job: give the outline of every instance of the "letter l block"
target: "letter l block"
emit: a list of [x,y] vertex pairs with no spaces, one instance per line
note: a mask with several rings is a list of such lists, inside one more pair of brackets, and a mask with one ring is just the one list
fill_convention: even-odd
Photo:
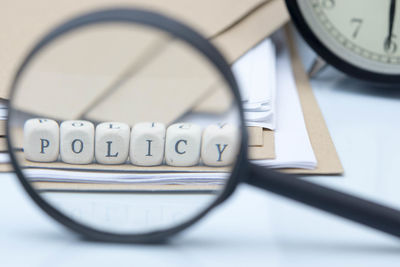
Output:
[[105,122],[97,125],[95,135],[95,157],[97,162],[101,164],[121,164],[126,162],[128,155],[129,150],[130,134],[130,128],[127,124],[123,123],[115,122]]

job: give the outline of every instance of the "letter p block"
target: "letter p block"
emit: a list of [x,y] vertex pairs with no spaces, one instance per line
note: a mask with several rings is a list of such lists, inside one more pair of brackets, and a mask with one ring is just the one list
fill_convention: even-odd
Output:
[[30,119],[25,122],[24,127],[24,155],[27,160],[39,162],[52,162],[57,160],[59,153],[59,127],[56,121],[48,119]]

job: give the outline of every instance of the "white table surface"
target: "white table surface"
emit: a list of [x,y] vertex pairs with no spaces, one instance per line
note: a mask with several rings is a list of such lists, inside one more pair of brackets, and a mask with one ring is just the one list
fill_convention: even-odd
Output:
[[[396,239],[375,231],[242,184],[231,198],[202,221],[164,245],[143,245],[109,244],[85,241],[56,223],[41,211],[29,198],[12,174],[2,174],[0,180],[0,266],[194,266],[388,266],[400,266],[400,242]],[[346,172],[344,177],[313,177],[312,180],[400,207],[400,140],[400,90],[376,88],[352,80],[329,68],[312,82],[314,89]]]

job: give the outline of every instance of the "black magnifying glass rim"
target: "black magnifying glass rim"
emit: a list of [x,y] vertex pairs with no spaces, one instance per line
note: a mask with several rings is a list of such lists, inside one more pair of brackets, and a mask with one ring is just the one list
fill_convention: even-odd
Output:
[[104,9],[88,13],[74,18],[57,27],[51,31],[33,47],[20,66],[14,77],[9,95],[9,107],[11,107],[13,96],[17,87],[19,79],[29,63],[41,49],[45,48],[51,42],[64,34],[86,26],[104,23],[116,23],[137,24],[154,28],[166,32],[190,45],[211,61],[214,66],[218,69],[232,90],[234,97],[234,104],[239,108],[240,124],[242,139],[236,163],[233,168],[231,176],[222,192],[215,201],[197,215],[178,225],[167,229],[148,232],[141,234],[126,234],[109,232],[96,229],[75,221],[60,211],[55,208],[39,195],[25,178],[13,152],[9,121],[7,121],[6,132],[8,149],[12,165],[19,180],[26,191],[38,206],[50,216],[57,221],[71,230],[78,233],[89,239],[112,242],[150,243],[166,241],[171,236],[187,228],[205,216],[208,212],[221,203],[232,194],[238,183],[245,178],[248,172],[248,164],[246,164],[247,152],[247,132],[244,126],[244,119],[243,110],[241,104],[238,86],[229,66],[225,59],[217,49],[206,39],[194,30],[183,24],[173,19],[154,12],[142,9],[127,7],[118,8]]
[[338,56],[326,47],[320,40],[312,30],[309,26],[300,10],[298,3],[299,0],[285,0],[287,7],[295,26],[303,37],[303,38],[314,51],[322,58],[337,69],[353,77],[378,84],[392,84],[400,82],[400,74],[388,74],[373,72],[356,66],[344,60]]

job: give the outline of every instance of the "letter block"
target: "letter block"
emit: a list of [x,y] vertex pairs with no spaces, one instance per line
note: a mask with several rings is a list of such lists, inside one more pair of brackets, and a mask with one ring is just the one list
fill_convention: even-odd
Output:
[[129,150],[130,134],[130,128],[127,124],[123,123],[113,122],[105,122],[97,125],[96,129],[95,138],[95,157],[97,162],[101,164],[121,164],[126,162],[128,157]]
[[80,120],[74,121],[64,121],[60,126],[60,152],[61,160],[66,163],[75,164],[88,164],[93,162],[94,154],[94,126],[91,122]]
[[221,124],[219,125],[210,125],[204,130],[202,140],[202,146],[201,155],[203,163],[210,166],[225,166],[233,164],[236,158],[238,150],[239,140],[239,132],[238,128],[233,125],[229,124]]
[[199,126],[191,123],[178,123],[172,125],[168,127],[166,135],[165,154],[166,164],[173,166],[192,166],[198,164],[200,158],[201,138],[202,129]]
[[24,143],[23,145],[25,158],[30,161],[43,162],[52,162],[58,160],[59,150],[59,126],[57,122],[53,120],[47,119],[41,119],[30,119],[25,122],[24,127]]
[[142,166],[154,166],[162,164],[164,156],[165,135],[166,129],[164,124],[155,122],[145,122],[136,124],[132,129],[131,135],[130,154],[130,160],[132,164]]

